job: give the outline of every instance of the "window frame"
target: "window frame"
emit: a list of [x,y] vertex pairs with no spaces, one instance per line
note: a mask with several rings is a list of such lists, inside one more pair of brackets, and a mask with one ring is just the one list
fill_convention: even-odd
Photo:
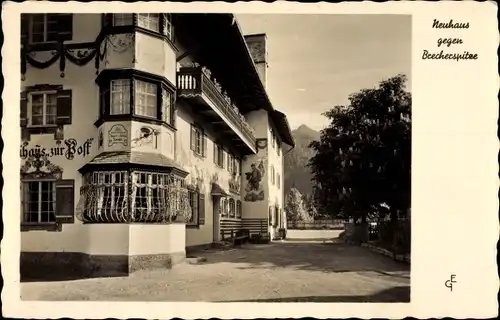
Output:
[[190,138],[195,140],[195,144],[194,142],[194,149],[192,150],[196,156],[202,157],[205,155],[206,151],[204,145],[204,130],[198,126],[193,124],[191,130],[191,134],[195,134]]
[[[157,33],[161,33],[162,32],[161,28],[161,24],[162,14],[158,13],[137,13],[137,26]],[[156,20],[157,18],[156,25],[157,29],[151,28],[151,25],[152,15],[156,15]],[[147,21],[147,23],[141,25],[141,20],[144,21],[142,22]]]
[[[189,227],[195,227],[199,226],[199,214],[200,210],[199,191],[197,188],[192,187],[188,187],[188,192],[189,202],[191,207],[192,213],[191,220],[186,222],[186,226]],[[197,203],[196,204],[196,211],[193,207],[193,202]]]
[[[111,17],[111,22],[112,26],[116,27],[123,26],[128,26],[133,25],[134,21],[134,14],[132,13],[113,13]],[[120,17],[121,19],[121,21],[125,21],[125,23],[119,23],[121,24],[116,23],[117,19],[114,18]],[[127,21],[126,17],[129,17],[130,21]]]
[[[159,84],[154,82],[146,81],[139,79],[132,79],[133,89],[133,102],[131,105],[133,114],[140,117],[148,118],[159,119],[159,107],[158,103],[159,97]],[[142,113],[138,113],[139,106],[138,104],[140,95],[143,95],[146,101],[145,105],[140,107],[144,107],[146,112]],[[151,108],[148,104],[148,98],[152,97],[155,105]],[[138,91],[139,87],[143,83],[145,91],[143,92]],[[153,109],[154,115],[148,113],[149,109]],[[150,92],[146,91],[149,89],[153,90]]]
[[[57,106],[58,94],[58,90],[41,90],[39,91],[32,91],[28,92],[28,107],[29,121],[27,127],[30,128],[35,128],[56,127],[57,125],[57,112],[58,104]],[[33,97],[39,95],[43,95],[42,110],[42,124],[33,124],[33,116],[34,118],[33,109]],[[47,123],[47,95],[55,95],[55,114],[53,115],[54,123]]]
[[[28,39],[30,44],[53,43],[58,41],[58,32],[56,27],[56,33],[52,35],[56,38],[54,39],[49,39],[49,35],[48,28],[50,18],[54,19],[57,26],[58,18],[57,14],[51,13],[39,13],[37,14],[33,14],[29,16],[28,31]],[[43,16],[43,41],[33,41],[34,27],[34,21],[35,15],[39,15]],[[51,22],[54,23],[54,21]]]
[[215,143],[215,153],[214,155],[215,163],[218,167],[223,169],[224,167],[224,149],[221,144]]
[[[131,99],[133,93],[131,93],[131,85],[132,79],[112,79],[110,82],[110,91],[109,114],[112,115],[117,115],[130,114],[132,106]],[[119,92],[120,94],[121,92],[124,97],[128,93],[129,97],[128,98],[128,106],[123,104],[125,101],[125,99],[122,99],[122,102],[121,109],[125,110],[122,112],[114,112],[113,110],[114,104],[114,97],[113,93],[116,93],[114,92]],[[113,90],[113,86],[114,82],[124,82],[125,84],[120,85],[120,88],[124,88],[128,87],[128,90],[119,91],[115,91]]]
[[[21,225],[52,225],[57,223],[56,215],[56,183],[57,179],[21,179],[22,195],[22,214]],[[28,190],[28,197],[29,199],[29,190],[26,189],[28,184],[34,182],[38,183],[38,192],[37,207],[38,205],[37,215],[38,217],[36,222],[31,221],[27,221],[26,216],[31,214],[31,212],[26,210],[26,204],[29,200],[25,198]],[[53,209],[52,214],[53,220],[51,221],[41,221],[42,211],[42,199],[43,190],[41,187],[43,182],[51,183],[51,187],[52,201],[51,199]],[[48,211],[49,219],[50,220],[51,212],[52,211]]]

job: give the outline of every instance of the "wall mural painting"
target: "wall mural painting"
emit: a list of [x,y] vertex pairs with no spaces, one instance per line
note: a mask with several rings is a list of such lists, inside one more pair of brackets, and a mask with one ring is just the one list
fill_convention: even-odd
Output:
[[157,148],[158,144],[158,136],[161,132],[150,127],[141,127],[141,128],[137,130],[135,137],[135,138],[131,140],[134,142],[136,146],[153,145],[154,145],[155,150]]
[[229,188],[231,192],[238,194],[240,193],[241,185],[240,176],[238,175],[233,174],[229,180]]
[[123,146],[127,146],[129,138],[127,129],[122,125],[121,124],[117,124],[112,126],[108,132],[108,146],[110,147],[116,144],[122,144]]
[[21,167],[20,171],[22,179],[29,179],[48,178],[61,179],[63,172],[62,168],[52,163],[48,158],[47,154],[42,155],[39,153],[31,155],[26,158],[24,163]]
[[247,183],[245,188],[245,192],[244,200],[248,202],[252,202],[263,201],[265,196],[262,181],[265,171],[264,161],[260,160],[258,164],[253,162],[249,171],[245,173]]
[[199,169],[196,165],[194,168],[194,172],[191,172],[190,177],[190,184],[197,187],[200,192],[203,193],[205,192],[204,183],[205,179],[204,174],[205,173],[203,169]]

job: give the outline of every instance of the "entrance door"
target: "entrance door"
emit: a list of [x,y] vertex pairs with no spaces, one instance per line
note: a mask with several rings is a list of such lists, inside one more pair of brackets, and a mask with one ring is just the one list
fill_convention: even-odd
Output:
[[220,202],[220,197],[215,197],[215,196],[211,199],[213,199],[213,242],[216,243],[220,242],[220,216],[219,212]]

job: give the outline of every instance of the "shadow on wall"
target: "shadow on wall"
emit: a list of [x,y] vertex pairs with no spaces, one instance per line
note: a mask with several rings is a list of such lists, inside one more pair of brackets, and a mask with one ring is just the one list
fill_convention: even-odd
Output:
[[394,278],[391,272],[402,273],[397,277],[409,278],[410,270],[410,265],[392,259],[374,252],[366,248],[340,243],[304,243],[277,243],[265,245],[253,245],[243,246],[239,249],[223,254],[200,254],[207,257],[205,264],[230,263],[241,264],[237,269],[260,269],[290,268],[299,270],[343,273],[350,272],[365,272],[377,275],[389,275]]
[[272,299],[239,300],[226,300],[223,302],[343,302],[347,303],[352,302],[367,302],[371,303],[378,302],[382,303],[399,302],[407,303],[410,302],[410,286],[398,286],[383,290],[371,295],[347,296],[314,296],[292,297],[284,297]]

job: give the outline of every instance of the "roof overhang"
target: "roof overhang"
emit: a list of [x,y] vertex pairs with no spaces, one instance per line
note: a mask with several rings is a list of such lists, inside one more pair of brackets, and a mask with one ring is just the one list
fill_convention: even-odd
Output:
[[[279,135],[284,143],[295,146],[285,114],[275,110],[260,79],[252,57],[240,28],[233,14],[227,13],[216,14],[198,13],[173,14],[176,30],[176,37],[190,55],[196,62],[209,68],[214,76],[227,91],[240,110],[242,114],[261,109],[268,111]],[[184,54],[180,51],[179,55]]]

